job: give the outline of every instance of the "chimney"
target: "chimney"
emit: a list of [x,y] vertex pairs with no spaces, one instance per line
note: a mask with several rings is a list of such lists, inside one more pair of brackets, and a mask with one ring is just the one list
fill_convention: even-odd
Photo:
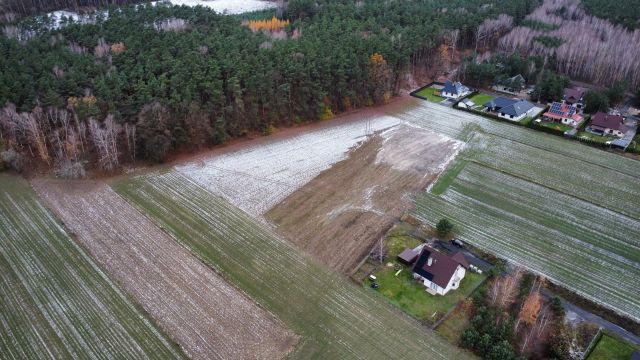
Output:
[[429,256],[427,261],[427,265],[430,266],[432,265],[433,259],[431,256]]

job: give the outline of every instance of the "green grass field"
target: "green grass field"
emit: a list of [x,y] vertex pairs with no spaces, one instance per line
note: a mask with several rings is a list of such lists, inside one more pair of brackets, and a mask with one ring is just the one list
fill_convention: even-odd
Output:
[[603,335],[598,342],[592,352],[588,356],[587,360],[629,360],[634,350],[638,349],[638,348],[629,343],[607,335]]
[[482,93],[478,93],[469,98],[469,99],[479,106],[482,106],[494,98],[494,96]]
[[428,99],[430,101],[438,103],[444,100],[444,98],[436,94],[439,94],[440,90],[430,87],[428,87],[423,89],[416,93],[416,95],[421,96]]
[[207,264],[222,274],[225,278],[282,321],[287,326],[302,337],[291,358],[318,359],[381,358],[424,359],[460,359],[471,357],[386,302],[377,294],[351,283],[340,275],[301,253],[288,243],[238,209],[177,173],[169,172],[125,179],[113,187],[132,202]]
[[111,359],[183,358],[183,354],[135,307],[84,251],[67,234],[38,200],[28,183],[20,178],[0,174],[0,287],[0,356],[4,359],[45,359],[78,358]]
[[533,130],[502,123],[464,112],[423,102],[417,102],[397,116],[416,125],[468,142],[465,149],[431,189],[416,198],[414,216],[431,226],[444,216],[454,221],[462,238],[480,248],[527,267],[592,300],[635,319],[640,319],[640,299],[634,286],[640,276],[640,169],[640,161]]
[[539,124],[542,126],[553,129],[563,131],[568,131],[574,129],[571,126],[563,124],[555,123],[547,121],[541,121]]

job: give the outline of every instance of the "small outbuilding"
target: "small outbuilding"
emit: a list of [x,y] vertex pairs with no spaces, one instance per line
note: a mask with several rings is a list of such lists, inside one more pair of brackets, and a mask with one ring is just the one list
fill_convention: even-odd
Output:
[[404,251],[397,256],[398,260],[402,263],[409,265],[413,264],[416,260],[419,254],[419,252],[414,249],[408,248],[407,247]]

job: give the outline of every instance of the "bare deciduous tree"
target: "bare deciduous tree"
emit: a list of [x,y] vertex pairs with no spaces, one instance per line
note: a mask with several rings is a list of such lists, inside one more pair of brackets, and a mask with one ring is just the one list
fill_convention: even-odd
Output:
[[[555,56],[558,71],[573,77],[607,86],[617,80],[626,79],[633,88],[640,85],[640,50],[640,30],[630,31],[621,26],[612,24],[606,20],[587,15],[581,7],[578,0],[545,0],[543,4],[526,17],[546,24],[555,25],[557,29],[549,31],[540,30],[519,26],[500,39],[499,48],[505,51],[523,51],[529,54]],[[558,47],[548,47],[534,40],[537,36],[547,36],[561,39],[565,41]]]

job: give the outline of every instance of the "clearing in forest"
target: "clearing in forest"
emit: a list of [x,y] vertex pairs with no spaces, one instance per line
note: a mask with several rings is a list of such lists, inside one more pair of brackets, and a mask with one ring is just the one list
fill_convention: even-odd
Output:
[[3,359],[51,359],[74,358],[109,359],[115,358],[130,359],[176,359],[184,356],[180,350],[161,333],[107,277],[85,251],[73,241],[37,199],[36,195],[25,180],[0,174],[0,354]]
[[270,229],[220,197],[216,196],[178,172],[150,174],[126,179],[115,185],[116,190],[136,205],[204,262],[218,270],[226,279],[274,314],[302,338],[289,358],[358,359],[465,359],[473,356],[449,343],[398,310],[372,291],[356,286],[336,272],[307,256],[273,233]]
[[183,349],[191,359],[280,359],[289,352],[297,340],[295,335],[286,329],[270,314],[259,307],[171,238],[106,185],[100,182],[40,180],[33,183],[40,195],[77,237],[79,241],[107,271]]
[[468,142],[453,166],[440,179],[432,190],[417,197],[414,215],[426,223],[433,225],[444,216],[456,224],[461,238],[481,248],[539,273],[589,299],[636,320],[640,319],[640,299],[637,295],[637,280],[640,276],[640,190],[640,162],[616,154],[551,135],[423,102],[407,109],[400,118],[431,130],[443,132]]
[[266,214],[267,219],[277,225],[277,230],[297,246],[340,272],[350,272],[390,227],[412,205],[408,197],[411,193],[425,188],[446,166],[455,156],[461,143],[432,132],[404,125],[400,125],[369,137],[363,144],[349,151],[347,158],[335,164],[289,196]]

